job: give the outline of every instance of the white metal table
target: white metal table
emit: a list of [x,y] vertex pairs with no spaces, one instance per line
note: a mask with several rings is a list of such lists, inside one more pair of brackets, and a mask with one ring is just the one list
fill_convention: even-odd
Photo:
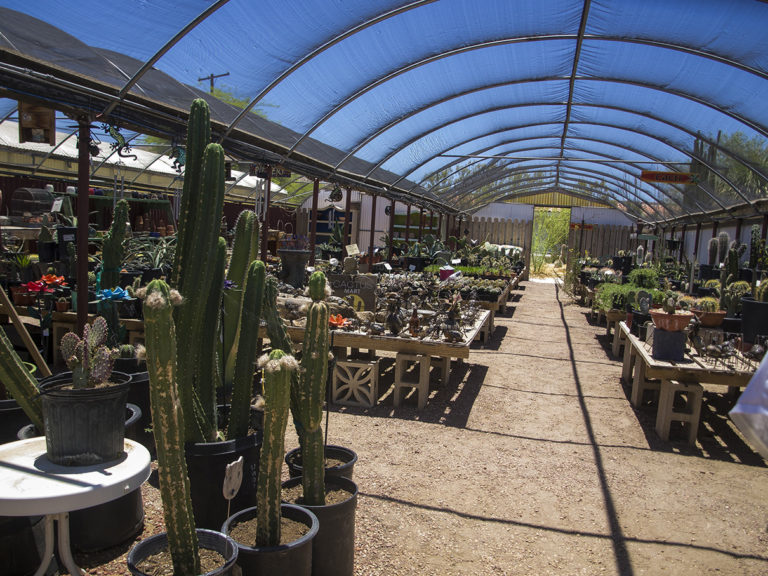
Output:
[[121,459],[99,465],[79,466],[62,466],[51,463],[46,456],[45,437],[39,437],[0,445],[0,515],[9,516],[45,515],[45,548],[42,562],[34,576],[44,575],[53,557],[54,520],[58,523],[58,545],[60,559],[71,575],[82,576],[82,572],[76,564],[71,551],[69,533],[69,512],[105,503],[118,498],[138,488],[150,475],[150,454],[144,446],[132,440],[125,440],[125,454]]

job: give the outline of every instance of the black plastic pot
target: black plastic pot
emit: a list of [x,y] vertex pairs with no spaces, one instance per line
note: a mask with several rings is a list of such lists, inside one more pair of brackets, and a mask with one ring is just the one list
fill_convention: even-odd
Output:
[[406,261],[405,265],[407,269],[410,269],[410,266],[414,266],[413,272],[421,272],[424,268],[430,264],[430,259],[426,257],[418,256],[420,257],[406,257]]
[[741,299],[742,307],[742,329],[744,341],[751,344],[757,343],[757,336],[768,336],[768,302],[762,302],[750,297],[745,297]]
[[[321,506],[308,506],[301,503],[301,507],[308,509],[317,517],[320,526],[312,545],[312,576],[354,576],[355,519],[358,491],[357,485],[348,478],[340,476],[327,476],[325,480],[327,487],[341,488],[349,493],[350,497],[343,502]],[[283,489],[301,485],[302,477],[296,477],[283,482]]]
[[300,288],[304,286],[306,282],[306,267],[310,257],[311,252],[309,250],[287,249],[280,249],[276,251],[281,260],[282,270],[280,274],[280,279],[296,288]]
[[[281,516],[303,523],[310,529],[307,533],[296,541],[272,547],[254,547],[235,541],[238,549],[237,565],[242,571],[242,576],[265,576],[269,575],[298,576],[311,576],[313,561],[313,542],[319,530],[319,523],[315,514],[303,507],[285,503],[281,505]],[[249,521],[256,518],[257,510],[254,506],[234,514],[228,518],[221,528],[223,533],[229,535],[236,524]]]
[[[140,533],[143,527],[144,512],[141,488],[136,489],[114,500],[95,506],[70,512],[70,538],[73,548],[83,552],[93,552],[113,547],[133,538]],[[142,413],[138,406],[128,403],[125,412],[125,437],[136,440],[141,419]],[[41,435],[34,425],[28,424],[17,432],[18,439],[32,438]]]
[[721,325],[722,330],[727,333],[738,333],[742,332],[742,318],[730,317],[726,317]]
[[707,264],[701,264],[699,268],[699,280],[719,279],[720,275],[720,271],[716,268]]
[[[238,547],[232,539],[220,532],[198,528],[197,531],[199,547],[217,552],[222,555],[225,561],[220,568],[208,572],[201,576],[226,576],[231,574],[238,557]],[[166,533],[161,533],[138,542],[129,552],[127,558],[127,566],[133,576],[150,576],[149,574],[137,568],[145,559],[168,548],[168,538]]]
[[[358,459],[357,455],[353,450],[341,446],[331,445],[326,445],[324,452],[325,458],[331,458],[339,460],[345,463],[340,466],[327,467],[325,470],[326,477],[331,476],[341,476],[352,479],[353,475],[354,466]],[[295,448],[287,453],[285,457],[285,461],[288,466],[290,478],[292,478],[303,475],[301,452],[300,448]]]
[[136,435],[135,439],[143,445],[153,454],[155,450],[155,443],[152,428],[152,423],[148,372],[144,371],[140,371],[131,374],[131,381],[127,399],[128,403],[137,405],[141,410],[141,418],[137,426]]
[[[196,525],[201,528],[219,529],[229,514],[255,506],[260,453],[262,434],[258,432],[246,437],[226,441],[207,443],[191,443],[186,445],[185,452],[191,491],[192,504]],[[222,492],[226,466],[241,456],[244,460],[244,470],[242,483],[238,492],[229,505]]]
[[42,262],[48,263],[56,261],[58,258],[58,242],[38,242],[37,246],[39,261]]
[[653,334],[652,355],[654,359],[666,361],[681,361],[684,359],[685,347],[687,336],[685,332],[666,331],[655,327]]
[[[43,560],[45,544],[45,528],[44,517],[40,516],[20,517],[8,517],[0,516],[0,558],[2,558],[2,573],[6,576],[27,576],[35,573]],[[58,574],[58,565],[54,557],[45,575],[49,576],[53,574]]]
[[11,442],[17,440],[17,434],[20,429],[25,426],[31,424],[31,422],[14,398],[10,398],[5,400],[0,400],[0,444]]
[[71,372],[68,379],[61,374],[44,380],[40,384],[45,427],[46,447],[48,459],[55,464],[70,466],[80,466],[108,462],[120,458],[124,451],[125,425],[125,410],[131,375],[113,371],[110,379],[114,384],[102,388],[62,389],[61,386],[71,381]]

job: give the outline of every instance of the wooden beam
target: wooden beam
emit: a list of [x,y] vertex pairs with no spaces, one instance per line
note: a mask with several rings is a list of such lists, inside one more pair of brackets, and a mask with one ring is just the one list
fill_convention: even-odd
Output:
[[394,227],[395,211],[396,203],[393,198],[390,202],[389,232],[388,260],[391,264],[392,260]]
[[6,311],[30,355],[40,371],[43,377],[51,376],[51,371],[44,359],[42,357],[36,345],[9,298],[5,290],[0,288],[0,302]]
[[264,199],[261,244],[261,260],[266,264],[268,251],[267,247],[269,235],[269,220],[268,215],[271,191],[272,165],[267,165],[267,175],[265,185]]
[[350,245],[350,238],[352,229],[351,224],[351,196],[352,190],[348,187],[346,191],[345,212],[344,239],[344,246]]
[[77,215],[78,220],[76,238],[77,267],[76,274],[77,296],[77,331],[81,335],[87,322],[88,310],[88,244],[89,210],[90,160],[90,123],[88,117],[82,116],[78,119],[79,128],[78,155]]
[[371,272],[373,267],[374,247],[375,233],[376,215],[376,211],[377,197],[374,193],[372,196],[371,221],[370,240],[369,244],[368,257],[368,271]]
[[409,240],[410,224],[411,206],[409,203],[407,206],[406,219],[405,237],[405,241],[407,244]]
[[319,192],[319,179],[315,177],[313,184],[312,209],[310,228],[310,250],[309,265],[314,267],[315,261],[315,252],[317,228]]

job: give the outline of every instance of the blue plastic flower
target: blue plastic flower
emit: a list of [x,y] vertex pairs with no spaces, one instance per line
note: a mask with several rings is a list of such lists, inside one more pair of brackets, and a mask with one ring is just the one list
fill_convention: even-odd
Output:
[[123,300],[130,299],[130,295],[126,291],[124,288],[117,287],[113,289],[103,289],[97,292],[97,300]]

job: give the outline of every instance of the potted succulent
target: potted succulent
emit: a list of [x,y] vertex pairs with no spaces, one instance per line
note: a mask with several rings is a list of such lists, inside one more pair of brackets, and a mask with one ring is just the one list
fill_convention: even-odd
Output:
[[726,311],[720,309],[718,300],[713,297],[703,297],[695,300],[693,304],[692,311],[703,327],[714,328],[719,327],[723,322],[726,315]]
[[69,310],[71,303],[69,298],[62,296],[57,298],[55,305],[57,312],[66,312]]
[[688,325],[693,317],[693,313],[686,311],[678,311],[677,306],[678,295],[670,290],[665,295],[662,305],[662,310],[652,309],[649,312],[656,328],[668,332],[682,332]]
[[[181,296],[161,280],[154,280],[148,285],[145,306],[145,333],[147,345],[147,361],[150,374],[152,411],[157,425],[154,430],[157,448],[158,480],[163,506],[166,532],[143,540],[134,546],[128,555],[127,563],[132,575],[141,576],[155,573],[152,564],[166,563],[173,566],[173,575],[228,575],[237,558],[237,547],[232,540],[220,532],[196,528],[185,455],[185,415],[178,400],[181,390],[178,381],[177,346],[172,307],[181,302]],[[223,557],[223,561],[212,565],[201,565],[200,547],[216,551]]]
[[85,325],[82,337],[72,332],[67,333],[61,338],[60,348],[65,361],[71,372],[51,377],[41,384],[47,455],[52,462],[63,465],[85,465],[106,462],[120,458],[124,449],[126,403],[130,379],[129,375],[112,371],[115,352],[106,345],[107,335],[107,326],[105,318],[98,316],[91,325]]
[[[299,366],[295,358],[277,347],[267,356],[262,357],[259,362],[264,371],[263,385],[264,407],[264,436],[258,476],[257,506],[237,512],[226,520],[222,530],[236,541],[238,546],[238,565],[245,575],[254,574],[285,574],[289,576],[308,576],[312,573],[313,555],[312,543],[317,534],[319,526],[316,516],[305,509],[281,502],[281,471],[284,452],[284,441],[290,401],[292,374],[298,370]],[[292,521],[297,529],[297,535],[289,536],[283,528],[283,519]]]

